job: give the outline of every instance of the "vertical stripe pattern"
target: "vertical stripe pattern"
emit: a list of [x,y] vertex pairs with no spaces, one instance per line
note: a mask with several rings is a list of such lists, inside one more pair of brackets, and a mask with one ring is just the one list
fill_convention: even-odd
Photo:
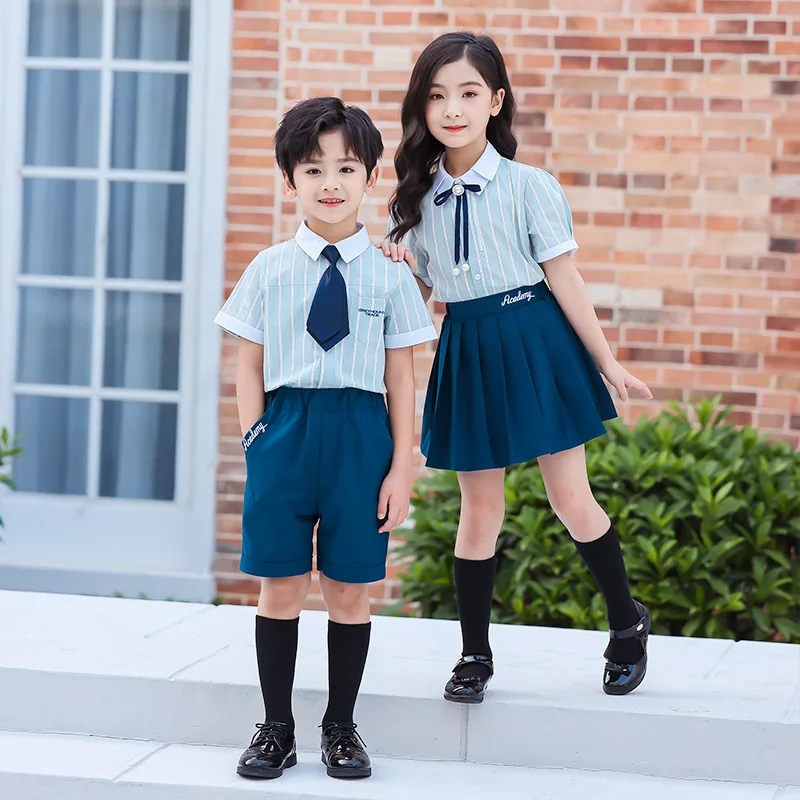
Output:
[[[414,273],[433,286],[437,300],[448,303],[470,300],[537,283],[545,276],[540,264],[561,254],[574,252],[579,248],[574,239],[571,210],[562,188],[553,176],[543,170],[501,157],[496,173],[480,193],[465,192],[469,207],[470,229],[470,248],[469,269],[454,271],[455,203],[449,202],[437,207],[433,202],[433,188],[423,200],[421,221],[404,240],[418,263]],[[472,182],[467,174],[459,180]]]
[[306,332],[306,321],[320,277],[326,266],[323,258],[313,260],[293,239],[260,252],[247,268],[215,319],[216,323],[229,332],[264,345],[264,368],[265,390],[269,391],[282,386],[301,388],[357,388],[384,394],[385,349],[412,346],[437,338],[414,277],[404,263],[396,264],[383,256],[379,249],[370,246],[359,256],[339,266],[347,285],[350,334],[327,353]]

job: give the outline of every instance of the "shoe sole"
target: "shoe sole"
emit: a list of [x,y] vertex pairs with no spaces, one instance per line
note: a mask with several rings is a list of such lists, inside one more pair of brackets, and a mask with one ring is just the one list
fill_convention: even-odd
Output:
[[287,769],[297,765],[297,756],[294,754],[288,758],[283,767],[279,768],[260,768],[243,766],[237,767],[237,774],[243,777],[258,779],[274,779],[282,776],[285,769]]
[[484,694],[477,697],[470,697],[466,696],[462,697],[455,695],[451,695],[444,693],[443,695],[444,699],[450,702],[461,704],[478,704],[482,703],[484,699]]
[[326,766],[327,776],[339,779],[357,779],[371,777],[372,773],[371,767],[361,768],[346,768],[332,767],[327,765],[323,756],[320,761]]

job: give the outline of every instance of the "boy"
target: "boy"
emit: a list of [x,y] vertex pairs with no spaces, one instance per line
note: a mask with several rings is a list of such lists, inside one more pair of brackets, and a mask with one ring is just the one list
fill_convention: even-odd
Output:
[[306,218],[293,239],[262,251],[249,266],[214,321],[240,339],[237,369],[237,402],[247,469],[242,526],[242,571],[263,578],[256,621],[256,649],[265,716],[236,770],[247,777],[275,778],[297,763],[291,698],[296,659],[299,615],[311,582],[313,528],[317,523],[317,568],[328,613],[329,701],[322,723],[322,760],[330,777],[368,777],[371,773],[370,759],[353,723],[353,712],[367,656],[370,633],[370,611],[367,583],[384,579],[389,532],[401,524],[408,513],[414,416],[413,346],[436,338],[435,332],[412,273],[371,246],[366,229],[356,221],[363,196],[374,192],[383,146],[381,136],[365,112],[331,97],[300,102],[285,115],[275,136],[276,157],[288,198],[298,198]]

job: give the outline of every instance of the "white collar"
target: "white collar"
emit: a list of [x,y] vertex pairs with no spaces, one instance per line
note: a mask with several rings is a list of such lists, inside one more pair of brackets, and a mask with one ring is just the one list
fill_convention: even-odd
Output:
[[[366,227],[361,223],[357,223],[358,230],[355,234],[340,241],[335,244],[343,261],[349,263],[364,253],[368,248],[372,246],[369,237]],[[331,244],[319,235],[310,230],[304,220],[299,227],[295,237],[295,240],[299,246],[309,257],[315,261],[319,259],[325,247]]]
[[[500,155],[489,141],[481,156],[471,169],[457,180],[463,183],[470,183],[480,185],[481,192],[495,176],[499,167],[501,159]],[[457,181],[445,170],[445,154],[440,159],[438,169],[434,178],[433,189],[434,195],[449,189]]]

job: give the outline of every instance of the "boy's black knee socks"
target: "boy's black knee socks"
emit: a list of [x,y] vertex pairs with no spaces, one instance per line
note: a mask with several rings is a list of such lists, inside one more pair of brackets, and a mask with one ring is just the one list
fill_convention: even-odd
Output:
[[371,629],[371,622],[362,624],[342,624],[329,620],[328,633],[329,701],[323,719],[323,723],[352,724],[354,709],[361,683],[368,653]]
[[256,648],[259,676],[265,708],[265,720],[288,723],[294,729],[294,720],[292,712],[292,694],[296,663],[298,640],[299,618],[285,620],[256,616]]

